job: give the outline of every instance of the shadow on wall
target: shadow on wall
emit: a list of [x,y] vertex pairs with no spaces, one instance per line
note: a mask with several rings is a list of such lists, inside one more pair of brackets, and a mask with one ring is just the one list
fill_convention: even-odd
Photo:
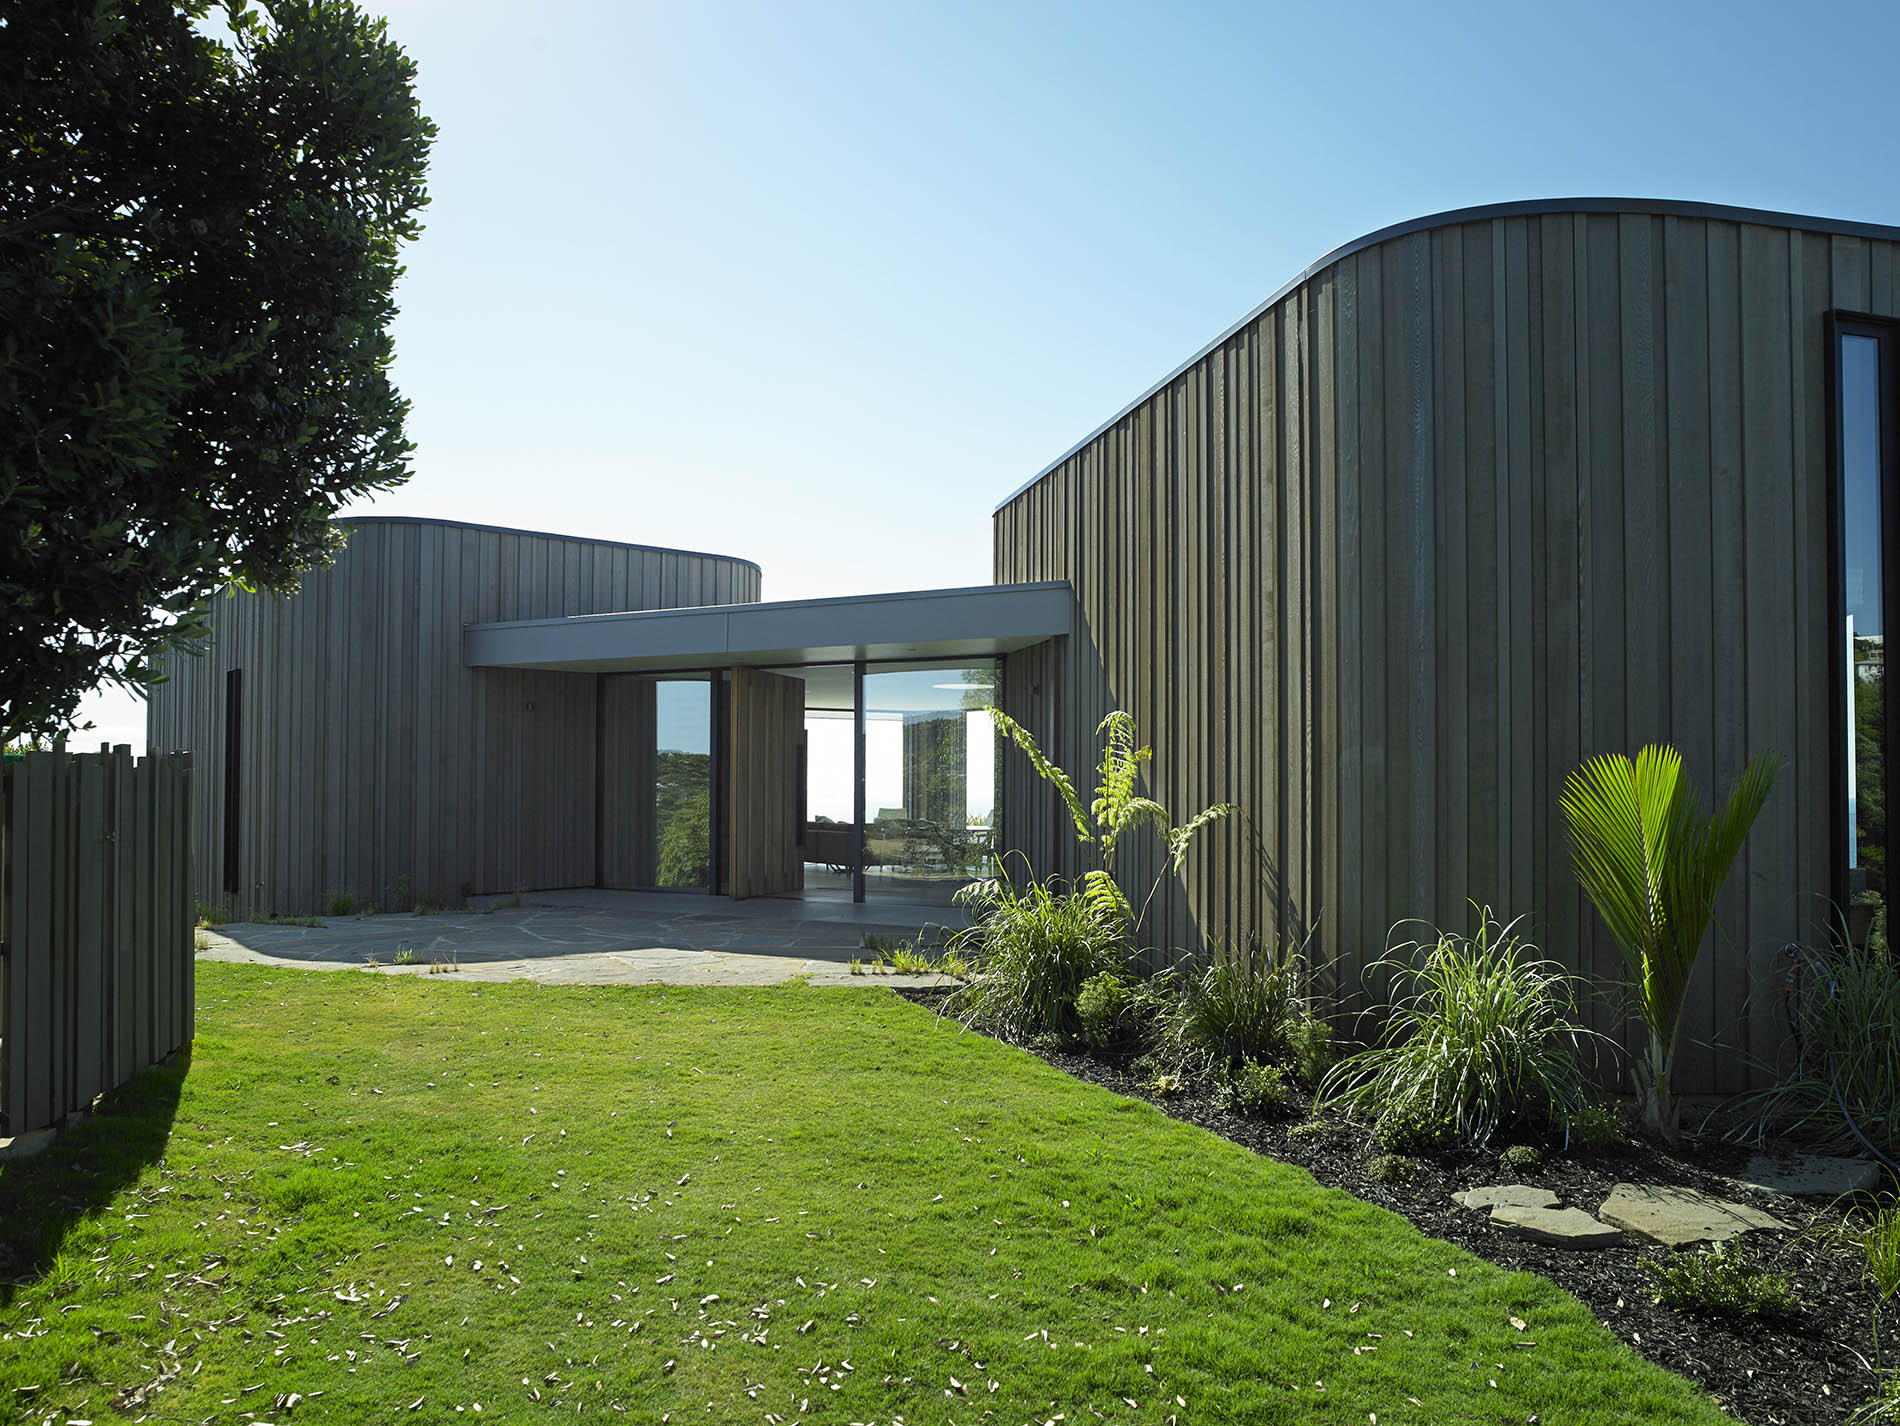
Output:
[[[1212,750],[1203,732],[1173,734],[1155,724],[1143,701],[1121,699],[1086,631],[1007,655],[1003,683],[1003,709],[1030,732],[1047,755],[1068,773],[1085,802],[1093,799],[1102,747],[1098,728],[1105,717],[1120,709],[1136,717],[1138,745],[1154,747],[1155,759],[1144,767],[1138,793],[1159,802],[1176,818],[1187,818],[1213,802],[1231,802],[1236,814],[1203,829],[1179,874],[1170,869],[1165,842],[1145,825],[1125,836],[1117,853],[1118,880],[1135,908],[1148,907],[1142,928],[1150,970],[1159,970],[1187,955],[1202,961],[1222,945],[1273,942],[1302,946],[1313,929],[1313,912],[1284,876],[1265,824],[1275,819],[1278,809],[1256,807],[1246,789],[1224,784],[1208,765]],[[1006,744],[1003,754],[1004,807],[1014,831],[1011,852],[1026,862],[1036,878],[1076,879],[1084,870],[1072,828],[1057,793],[1038,778],[1022,752]],[[1163,785],[1166,771],[1178,782],[1199,784],[1183,790]],[[1072,627],[1086,630],[1079,613]],[[1192,764],[1200,776],[1182,774]]]
[[[69,1242],[122,1191],[162,1158],[168,1143],[190,1059],[189,1047],[170,1064],[147,1069],[105,1096],[99,1109],[36,1158],[0,1163],[0,1310],[11,1305],[18,1291],[51,1271],[70,1268]],[[102,1224],[96,1241],[83,1244],[88,1253],[107,1240]]]

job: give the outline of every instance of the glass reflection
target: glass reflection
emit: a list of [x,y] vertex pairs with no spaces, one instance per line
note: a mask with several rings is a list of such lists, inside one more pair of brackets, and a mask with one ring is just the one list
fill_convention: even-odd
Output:
[[655,687],[653,813],[655,864],[652,885],[672,889],[707,889],[711,871],[711,689],[704,676],[685,680],[660,680]]
[[1842,588],[1847,671],[1844,693],[1847,777],[1848,919],[1850,933],[1857,942],[1874,936],[1885,943],[1885,863],[1886,859],[1883,571],[1881,540],[1881,461],[1880,344],[1875,337],[1842,333],[1837,354],[1839,369],[1843,543]]
[[988,873],[998,818],[996,736],[986,709],[996,704],[1000,672],[994,659],[957,666],[872,667],[864,677],[865,775],[865,883],[867,899],[881,896],[914,901],[944,901],[964,883]]

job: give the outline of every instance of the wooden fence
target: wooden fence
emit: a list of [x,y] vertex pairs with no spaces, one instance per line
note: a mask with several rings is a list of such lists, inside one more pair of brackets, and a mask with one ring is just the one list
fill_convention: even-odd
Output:
[[191,1040],[194,1014],[193,905],[191,890],[191,755],[182,752],[134,760],[126,746],[93,754],[35,751],[0,764],[0,1129],[13,1136],[55,1124]]

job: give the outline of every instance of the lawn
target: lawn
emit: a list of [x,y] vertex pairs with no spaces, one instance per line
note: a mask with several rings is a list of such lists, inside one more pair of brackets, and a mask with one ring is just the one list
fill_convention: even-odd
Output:
[[1634,1357],[1573,1300],[1538,1278],[1505,1273],[1313,1179],[947,1023],[883,990],[562,988],[200,964],[197,1041],[190,1066],[150,1072],[39,1160],[1,1167],[0,1300],[0,1420],[185,1421],[527,1420],[623,1415],[632,1421],[989,1422],[1714,1422],[1728,1419],[1690,1385]]

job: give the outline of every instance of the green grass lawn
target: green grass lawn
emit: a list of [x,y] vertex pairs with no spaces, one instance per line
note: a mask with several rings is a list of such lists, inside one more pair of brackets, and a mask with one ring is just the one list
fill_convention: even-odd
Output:
[[0,1301],[0,1420],[328,1421],[607,1418],[686,1422],[1528,1422],[1725,1421],[1694,1387],[1641,1361],[1548,1283],[1495,1269],[1344,1193],[941,1021],[881,990],[554,988],[200,964],[197,1043],[190,1067],[149,1072],[40,1160],[0,1167]]

